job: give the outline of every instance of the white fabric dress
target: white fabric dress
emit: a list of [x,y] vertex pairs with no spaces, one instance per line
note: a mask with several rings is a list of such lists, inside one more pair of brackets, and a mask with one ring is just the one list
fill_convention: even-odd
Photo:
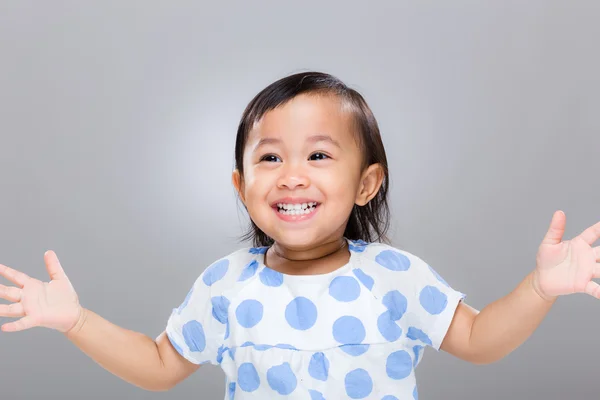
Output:
[[213,263],[198,278],[181,305],[173,311],[167,322],[166,332],[172,344],[183,357],[196,364],[209,363],[220,365],[227,377],[225,399],[275,399],[282,398],[304,400],[370,399],[385,400],[418,398],[414,369],[421,359],[425,345],[438,350],[452,320],[456,307],[465,295],[453,289],[423,260],[407,252],[379,243],[348,241],[351,257],[346,265],[330,273],[319,275],[285,275],[266,267],[263,261],[267,248],[248,248],[237,251]]

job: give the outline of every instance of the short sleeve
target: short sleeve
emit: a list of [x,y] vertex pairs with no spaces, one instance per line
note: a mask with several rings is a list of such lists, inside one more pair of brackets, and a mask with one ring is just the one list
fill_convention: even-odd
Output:
[[218,283],[227,272],[229,261],[225,259],[221,259],[207,268],[194,283],[184,300],[177,308],[173,309],[166,326],[166,333],[174,348],[185,358],[195,364],[202,364],[207,363],[218,364],[217,359],[218,349],[223,345],[228,324],[227,316],[228,306],[218,294]]
[[413,260],[415,264],[414,266],[418,276],[416,282],[415,293],[418,312],[416,313],[418,320],[418,326],[409,327],[407,334],[408,338],[421,341],[438,351],[447,333],[455,314],[456,309],[460,302],[465,298],[465,294],[452,288],[432,267],[420,258],[416,257]]

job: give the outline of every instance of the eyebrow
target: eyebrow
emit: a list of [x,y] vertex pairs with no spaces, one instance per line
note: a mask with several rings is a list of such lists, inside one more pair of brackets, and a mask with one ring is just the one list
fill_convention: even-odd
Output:
[[[337,147],[341,149],[339,142],[327,135],[314,135],[307,138],[307,142],[311,143],[326,142],[330,143]],[[257,144],[254,149],[254,151],[258,150],[261,147],[270,144],[277,144],[282,142],[281,139],[275,138],[261,138]]]
[[338,141],[334,140],[334,139],[327,135],[314,135],[308,138],[308,142],[315,143],[322,142],[322,141],[331,143],[332,144],[341,149],[341,146]]

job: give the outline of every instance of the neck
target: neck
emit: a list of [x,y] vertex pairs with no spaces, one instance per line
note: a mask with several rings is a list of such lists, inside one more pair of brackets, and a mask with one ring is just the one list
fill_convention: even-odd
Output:
[[345,238],[343,237],[327,242],[314,248],[298,250],[289,248],[276,243],[270,249],[276,257],[288,261],[313,261],[325,258],[325,257],[332,256],[344,249],[347,242]]

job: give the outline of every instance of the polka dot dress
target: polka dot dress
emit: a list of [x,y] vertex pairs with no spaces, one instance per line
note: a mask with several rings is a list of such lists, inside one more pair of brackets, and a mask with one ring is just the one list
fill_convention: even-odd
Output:
[[336,399],[419,399],[414,372],[426,346],[438,350],[450,324],[457,305],[465,296],[453,289],[425,262],[412,254],[383,244],[348,241],[351,256],[348,264],[331,273],[319,275],[284,275],[263,265],[266,248],[243,249],[215,262],[201,274],[180,306],[173,310],[167,324],[166,332],[175,349],[185,358],[196,364],[210,363],[221,366],[227,377],[225,399],[274,399],[281,398],[311,400]]

